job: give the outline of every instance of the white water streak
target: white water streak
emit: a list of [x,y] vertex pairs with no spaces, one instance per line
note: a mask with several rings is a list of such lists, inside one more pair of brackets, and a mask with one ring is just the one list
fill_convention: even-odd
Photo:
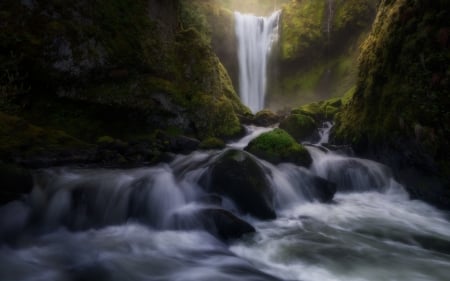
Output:
[[268,17],[258,17],[251,14],[242,14],[235,11],[235,29],[238,42],[238,53],[240,73],[240,91],[241,101],[250,108],[252,112],[256,112],[264,108],[267,79],[267,62],[274,42],[278,41],[278,24],[281,11],[277,11]]

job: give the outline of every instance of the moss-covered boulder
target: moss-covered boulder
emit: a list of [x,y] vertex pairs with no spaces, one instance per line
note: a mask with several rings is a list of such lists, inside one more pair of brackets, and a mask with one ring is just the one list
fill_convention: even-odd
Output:
[[450,63],[449,40],[449,1],[416,1],[396,0],[394,1],[381,1],[377,17],[370,35],[363,44],[359,62],[358,80],[354,96],[339,116],[333,137],[336,142],[352,144],[357,153],[379,160],[393,167],[400,178],[415,196],[443,207],[450,208],[450,188],[449,141],[450,129],[448,120],[450,120],[449,102],[450,76],[449,67]]
[[312,117],[302,114],[290,114],[284,119],[280,123],[279,127],[284,130],[288,133],[298,141],[303,141],[312,136],[316,131],[317,125],[315,121]]
[[218,138],[212,137],[204,139],[201,143],[200,142],[199,148],[204,149],[223,149],[225,146],[225,142],[222,140]]
[[291,112],[291,114],[300,114],[308,116],[314,119],[318,126],[325,121],[333,121],[344,105],[348,103],[352,96],[354,92],[355,88],[351,88],[342,98],[333,98],[326,100],[316,102],[303,105],[297,108],[294,108]]
[[222,154],[202,177],[199,182],[207,192],[219,194],[228,197],[233,201],[242,213],[251,215],[261,219],[274,219],[276,215],[272,204],[273,196],[269,181],[266,177],[264,169],[246,152],[232,149],[227,151]]
[[312,159],[309,153],[301,144],[297,143],[295,139],[285,131],[281,129],[275,129],[275,130],[262,134],[249,143],[245,150],[263,159],[275,164],[286,162],[290,162],[298,165],[307,167],[312,163]]
[[265,126],[265,127],[273,125],[279,122],[280,120],[280,116],[268,109],[264,109],[256,113],[253,119],[253,123],[258,126]]

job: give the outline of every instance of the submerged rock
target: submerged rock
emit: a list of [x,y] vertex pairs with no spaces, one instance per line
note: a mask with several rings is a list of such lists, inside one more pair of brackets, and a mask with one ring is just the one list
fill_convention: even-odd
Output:
[[247,222],[239,218],[230,212],[223,209],[211,208],[209,209],[204,209],[199,212],[199,216],[206,222],[207,231],[215,235],[219,238],[225,240],[240,238],[242,235],[255,232],[255,228]]
[[329,181],[319,177],[311,177],[309,180],[314,188],[308,191],[310,192],[313,199],[318,201],[320,202],[327,203],[331,202],[337,190],[337,185]]
[[308,151],[285,131],[281,129],[277,129],[263,134],[251,141],[245,149],[251,153],[259,157],[272,163],[277,164],[284,162],[288,162],[303,166],[309,166],[312,161]]
[[239,150],[228,150],[216,160],[209,170],[200,180],[200,184],[209,192],[220,194],[229,197],[237,206],[242,213],[251,215],[261,219],[272,219],[276,217],[272,204],[273,196],[269,181],[266,178],[264,169],[247,153]]

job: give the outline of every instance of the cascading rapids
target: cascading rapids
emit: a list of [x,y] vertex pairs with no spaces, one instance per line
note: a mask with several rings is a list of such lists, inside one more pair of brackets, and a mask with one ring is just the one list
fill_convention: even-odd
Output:
[[[169,163],[129,170],[60,168],[35,171],[35,187],[32,193],[21,200],[0,207],[0,280],[76,281],[87,280],[111,281],[134,280],[156,281],[163,280],[207,281],[213,280],[280,281],[285,280],[318,281],[355,281],[410,280],[447,281],[450,274],[450,223],[446,214],[420,201],[411,201],[398,183],[394,180],[388,167],[372,161],[341,155],[318,145],[307,147],[313,158],[313,164],[309,169],[288,163],[273,165],[242,151],[242,155],[250,158],[261,168],[274,195],[272,203],[277,215],[277,219],[262,221],[240,212],[238,202],[222,194],[214,194],[202,187],[201,178],[231,149],[239,151],[253,138],[270,129],[249,127],[248,136],[220,151],[197,151],[187,155],[178,155]],[[321,203],[319,191],[327,187],[330,182],[338,191],[330,204]],[[232,236],[236,225],[248,234],[245,238],[225,241],[220,239]],[[328,127],[324,127],[323,135],[327,135]]]
[[273,43],[278,39],[278,24],[281,11],[277,11],[268,17],[260,17],[250,14],[242,14],[235,11],[235,24],[236,34],[238,41],[238,57],[239,61],[240,77],[239,81],[240,85],[239,90],[242,102],[251,109],[254,113],[264,108],[267,79],[267,64]]

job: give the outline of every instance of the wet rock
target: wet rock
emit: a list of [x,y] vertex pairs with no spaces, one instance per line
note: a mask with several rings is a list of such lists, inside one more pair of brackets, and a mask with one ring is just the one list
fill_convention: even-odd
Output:
[[0,181],[1,185],[0,192],[0,204],[4,204],[11,201],[18,199],[24,194],[30,192],[33,187],[33,179],[30,172],[27,170],[14,165],[0,163]]
[[200,179],[200,185],[209,192],[218,194],[229,197],[237,206],[242,213],[251,215],[261,219],[274,219],[276,215],[272,205],[273,195],[270,185],[266,177],[264,169],[247,153],[239,150],[228,150],[221,155],[211,167],[207,173]]
[[312,185],[314,188],[310,190],[312,197],[320,202],[327,203],[331,202],[337,190],[336,184],[333,183],[329,181],[319,177],[311,177],[310,181],[311,181]]
[[245,234],[255,232],[255,228],[247,222],[239,218],[230,212],[223,209],[203,209],[198,215],[205,220],[208,231],[223,240],[235,239],[239,238]]
[[180,153],[185,154],[189,153],[198,149],[200,144],[200,141],[196,139],[185,136],[180,135],[176,136],[170,136],[166,134],[162,133],[160,133],[157,137],[160,142],[167,144],[166,150],[176,153]]

